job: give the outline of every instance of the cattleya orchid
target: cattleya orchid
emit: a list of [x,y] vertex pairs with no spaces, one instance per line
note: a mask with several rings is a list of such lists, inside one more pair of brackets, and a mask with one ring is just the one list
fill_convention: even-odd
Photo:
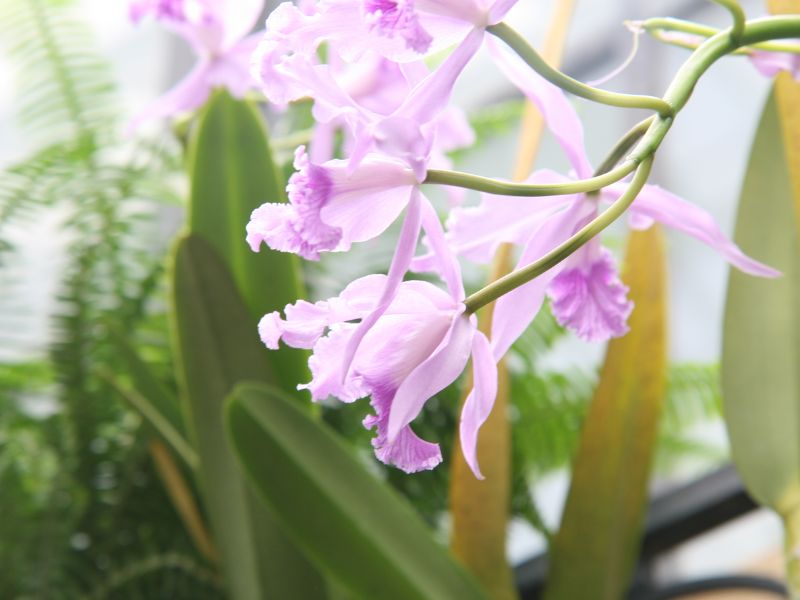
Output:
[[251,57],[261,35],[249,35],[263,11],[264,0],[133,0],[129,6],[130,18],[137,23],[149,15],[162,23],[168,28],[183,37],[190,45],[198,58],[196,65],[180,82],[136,116],[130,126],[133,130],[145,121],[172,116],[197,109],[205,103],[213,89],[219,87],[227,89],[234,97],[240,98],[255,87],[248,74]]
[[[627,289],[619,279],[613,256],[595,237],[574,254],[546,273],[498,300],[498,309],[507,307],[493,323],[492,339],[499,359],[532,321],[547,295],[551,300],[551,308],[558,322],[586,341],[602,341],[625,334],[628,330],[626,321],[634,305],[626,298]],[[489,262],[500,243],[509,242],[523,247],[517,269],[531,263],[568,238],[596,215],[602,204],[615,202],[629,185],[620,181],[595,194],[565,195],[532,199],[484,195],[482,204],[473,208],[456,207],[451,213],[448,224],[448,242],[456,252],[479,262]],[[656,186],[646,184],[629,210],[631,228],[646,229],[655,221],[688,234],[717,250],[727,261],[744,272],[761,277],[776,277],[779,272],[748,257],[722,233],[708,213]],[[540,107],[579,178],[591,177],[592,169],[584,148],[582,126],[574,109],[563,93],[499,48],[493,47],[497,62],[533,103]],[[570,178],[548,170],[533,173],[528,182],[549,184],[568,182]],[[417,269],[431,268],[422,256],[415,264]],[[512,314],[514,318],[507,322],[502,316]]]
[[[281,344],[310,350],[311,381],[300,385],[317,402],[333,397],[347,403],[369,396],[373,412],[363,424],[374,431],[373,445],[378,459],[410,473],[433,468],[443,460],[437,442],[419,439],[411,427],[429,399],[459,378],[471,358],[474,383],[461,411],[460,438],[465,460],[478,478],[477,435],[492,409],[497,391],[497,363],[532,321],[548,296],[557,321],[587,341],[602,341],[625,334],[633,306],[610,253],[597,234],[628,207],[630,228],[645,229],[657,221],[700,239],[742,272],[773,278],[778,272],[748,257],[725,236],[706,212],[647,182],[654,154],[705,68],[725,52],[701,54],[702,68],[686,69],[664,98],[619,94],[578,83],[549,66],[503,19],[517,0],[323,0],[281,4],[268,17],[263,34],[249,35],[264,0],[137,0],[130,7],[134,22],[150,15],[187,39],[200,58],[193,72],[136,120],[169,115],[200,106],[214,87],[224,87],[237,97],[256,85],[279,111],[292,102],[311,99],[316,124],[308,146],[297,147],[285,204],[270,198],[252,213],[245,239],[254,251],[267,247],[317,261],[324,252],[342,252],[381,235],[404,213],[395,251],[386,275],[372,275],[355,280],[337,296],[314,304],[302,300],[264,316],[258,327],[262,341],[272,350]],[[471,144],[474,137],[462,112],[450,102],[457,79],[481,49],[488,49],[494,64],[538,109],[571,163],[571,174],[542,169],[516,184],[449,171],[448,151]],[[585,152],[582,123],[561,88],[598,103],[656,111],[631,137],[628,157],[612,153],[596,175]],[[457,257],[487,264],[503,242],[521,248],[516,271],[467,298]],[[479,206],[452,202],[446,232],[422,185],[432,183],[484,191]],[[798,77],[800,53],[771,52],[750,46],[742,48],[764,75],[786,70]],[[702,32],[690,44],[700,45],[718,32],[705,27],[663,21],[635,24],[642,31],[672,26]],[[475,310],[496,300],[490,336],[478,331]],[[409,269],[434,272],[444,284],[404,280]],[[449,48],[449,54],[431,71],[423,60]],[[415,257],[422,231],[429,253]],[[493,40],[502,39],[515,54]]]

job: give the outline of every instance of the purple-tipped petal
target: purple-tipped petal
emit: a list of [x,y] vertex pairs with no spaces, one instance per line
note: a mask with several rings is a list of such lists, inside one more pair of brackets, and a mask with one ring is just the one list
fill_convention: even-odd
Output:
[[[627,320],[633,308],[633,304],[627,297],[628,288],[619,279],[614,258],[608,250],[599,246],[599,241],[596,239],[589,243],[587,250],[581,249],[580,253],[589,255],[584,263],[561,271],[548,286],[547,293],[551,300],[551,309],[558,322],[572,331],[582,339],[591,342],[602,342],[614,337],[620,337],[629,331]],[[599,248],[592,248],[593,244]]]
[[402,429],[411,423],[418,415],[427,401],[454,381],[464,369],[468,360],[476,327],[472,320],[460,315],[456,315],[450,328],[437,349],[408,375],[398,389],[393,401],[389,418],[388,437],[390,441],[396,439]]
[[489,342],[482,332],[477,332],[473,340],[472,349],[472,360],[474,387],[468,396],[462,408],[459,433],[461,446],[463,455],[468,465],[478,479],[484,479],[479,467],[477,457],[477,451],[478,431],[485,422],[491,412],[496,398],[498,386],[498,379],[497,366],[494,360]]
[[[547,287],[552,280],[561,270],[563,262],[534,279],[498,299],[495,306],[491,335],[492,347],[495,358],[499,361],[517,339],[531,323],[543,304]],[[542,257],[568,238],[583,219],[595,209],[579,196],[569,208],[545,221],[531,236],[517,265],[518,270]]]
[[[778,277],[780,272],[749,257],[721,231],[710,214],[701,208],[657,186],[646,185],[634,202],[630,210],[694,237],[719,252],[726,261],[745,273],[763,277]],[[626,188],[626,184],[615,184],[604,190],[603,198],[612,200],[618,198]]]
[[518,87],[539,110],[542,114],[545,122],[562,147],[579,177],[584,178],[591,176],[592,168],[584,149],[584,138],[582,124],[574,108],[561,89],[550,83],[526,65],[515,55],[500,47],[493,39],[489,39],[487,44],[495,63],[511,82]]
[[442,462],[441,452],[438,444],[425,441],[419,438],[409,426],[404,427],[393,441],[389,442],[387,434],[389,415],[395,390],[385,385],[380,385],[373,388],[371,404],[376,414],[365,417],[363,423],[366,429],[376,429],[372,444],[377,458],[385,464],[395,466],[407,473],[411,473],[432,469]]

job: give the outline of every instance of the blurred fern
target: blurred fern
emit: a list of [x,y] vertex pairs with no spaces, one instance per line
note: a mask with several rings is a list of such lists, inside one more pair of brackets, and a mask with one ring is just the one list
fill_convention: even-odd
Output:
[[[149,457],[144,429],[95,371],[99,363],[113,370],[122,364],[106,331],[109,322],[123,328],[156,363],[169,363],[163,313],[163,258],[165,238],[156,219],[163,211],[162,201],[176,198],[168,183],[178,166],[176,147],[167,141],[129,143],[120,137],[120,115],[110,65],[92,48],[92,35],[77,16],[76,2],[69,0],[0,0],[0,35],[18,74],[17,117],[31,149],[29,156],[5,168],[0,181],[0,251],[4,251],[3,271],[13,275],[4,282],[3,309],[9,314],[26,304],[25,287],[16,284],[28,274],[14,251],[11,232],[42,236],[39,225],[44,216],[53,215],[60,221],[64,247],[59,247],[60,279],[48,353],[42,355],[20,344],[18,356],[0,367],[0,394],[6,401],[0,416],[0,500],[4,516],[0,530],[0,597],[75,597],[108,589],[107,598],[142,597],[141,589],[156,580],[198,579],[200,585],[185,585],[184,598],[218,597],[218,591],[198,569],[181,569],[180,563],[157,565],[152,557],[177,553],[201,564],[161,486]],[[31,414],[38,401],[49,408],[45,415]],[[13,317],[0,326],[11,330],[17,326]],[[144,571],[131,566],[155,564]],[[199,594],[200,589],[212,589],[211,595]],[[25,458],[37,456],[35,466]]]

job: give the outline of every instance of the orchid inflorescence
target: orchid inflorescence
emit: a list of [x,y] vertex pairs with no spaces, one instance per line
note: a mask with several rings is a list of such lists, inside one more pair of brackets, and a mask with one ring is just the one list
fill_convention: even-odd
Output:
[[[245,238],[255,252],[263,245],[316,261],[324,252],[342,252],[381,235],[403,214],[402,228],[387,275],[368,275],[349,284],[338,296],[316,304],[302,300],[263,317],[258,328],[266,347],[277,350],[279,343],[310,350],[311,381],[302,385],[316,402],[332,397],[347,403],[370,396],[373,412],[363,424],[376,432],[372,442],[378,459],[410,473],[435,467],[442,459],[438,444],[420,439],[410,427],[429,399],[456,380],[472,359],[473,386],[460,415],[460,442],[465,459],[477,477],[482,477],[476,456],[478,431],[491,412],[497,391],[497,363],[533,320],[547,298],[558,322],[585,340],[600,342],[626,333],[632,306],[612,255],[597,235],[625,212],[631,229],[646,229],[656,221],[699,239],[740,270],[760,277],[776,277],[779,272],[748,257],[722,233],[708,213],[647,181],[655,153],[701,75],[714,61],[728,54],[746,54],[765,76],[786,70],[800,80],[800,45],[789,40],[800,37],[800,15],[745,21],[736,2],[719,2],[733,14],[733,27],[722,31],[673,19],[655,19],[629,25],[665,41],[695,49],[662,98],[614,93],[577,82],[551,67],[503,20],[517,0],[324,0],[282,4],[269,15],[263,34],[247,35],[262,8],[262,0],[139,0],[131,5],[135,21],[150,13],[187,38],[201,59],[187,78],[146,111],[142,118],[172,114],[201,106],[213,87],[222,86],[238,97],[256,87],[277,107],[311,97],[316,124],[309,146],[297,148],[286,203],[267,203],[253,212]],[[571,163],[571,174],[535,170],[525,182],[513,183],[451,171],[447,152],[473,144],[474,137],[463,112],[451,103],[452,90],[461,73],[481,48],[486,47],[496,67],[535,105]],[[593,169],[584,150],[582,125],[564,91],[607,105],[652,110],[654,114],[625,135],[598,169]],[[486,264],[506,242],[521,250],[515,271],[466,297],[458,258]],[[446,185],[452,202],[445,228],[424,190],[427,184]],[[474,311],[496,300],[489,336],[478,330]],[[458,188],[484,192],[478,206],[462,206]],[[445,285],[403,278],[410,271],[434,273]],[[437,68],[429,70],[424,59],[455,46]],[[343,134],[343,158],[335,157],[336,135]],[[416,254],[422,233],[428,251]]]

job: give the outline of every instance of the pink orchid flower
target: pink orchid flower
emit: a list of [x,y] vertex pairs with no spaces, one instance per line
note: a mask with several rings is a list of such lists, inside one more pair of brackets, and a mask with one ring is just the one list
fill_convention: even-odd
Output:
[[148,120],[168,117],[196,109],[205,103],[213,89],[219,87],[227,89],[234,97],[241,98],[249,90],[256,87],[249,74],[250,57],[258,44],[261,35],[248,35],[262,12],[265,0],[134,0],[130,5],[130,15],[132,20],[137,23],[148,15],[162,22],[170,29],[183,37],[192,47],[198,58],[196,65],[185,78],[135,117],[130,126],[132,130]]
[[259,325],[260,336],[269,349],[278,349],[280,340],[292,347],[314,349],[309,362],[313,380],[297,389],[308,389],[316,402],[332,396],[348,403],[370,395],[374,414],[364,419],[364,427],[376,430],[372,443],[378,460],[409,473],[435,468],[442,460],[438,444],[420,439],[409,426],[422,411],[427,401],[456,380],[472,357],[475,386],[463,408],[460,429],[462,452],[476,475],[481,478],[476,456],[478,430],[488,417],[497,392],[497,372],[487,338],[477,329],[475,316],[465,316],[460,274],[451,271],[450,293],[446,292],[425,281],[405,281],[400,283],[392,300],[367,333],[347,369],[344,350],[360,330],[356,320],[369,318],[387,286],[387,277],[380,275],[367,276],[352,283],[337,297],[313,304],[301,300],[285,309],[285,320],[276,312],[265,315]]
[[[495,357],[499,359],[534,318],[548,294],[552,300],[551,307],[558,321],[587,341],[603,341],[627,332],[627,319],[633,307],[626,295],[627,289],[620,280],[611,253],[595,238],[566,260],[532,281],[503,296],[497,301],[491,336]],[[455,252],[477,262],[488,263],[501,243],[512,243],[523,247],[517,269],[532,263],[563,242],[597,215],[602,204],[615,201],[627,188],[627,183],[619,182],[604,189],[595,196],[584,194],[535,198],[504,197],[485,194],[479,207],[453,209],[447,224],[447,240]],[[724,235],[707,212],[656,186],[646,185],[629,210],[630,226],[644,230],[656,221],[690,235],[710,246],[738,269],[755,276],[776,277],[779,272],[748,257]],[[578,178],[590,177],[592,169],[584,150],[582,125],[573,107],[561,91],[527,68],[515,57],[494,46],[495,59],[509,77],[541,110],[572,164]],[[547,170],[533,173],[528,182],[539,184],[561,183],[572,179]],[[419,257],[411,267],[420,270],[436,269],[428,257]]]

